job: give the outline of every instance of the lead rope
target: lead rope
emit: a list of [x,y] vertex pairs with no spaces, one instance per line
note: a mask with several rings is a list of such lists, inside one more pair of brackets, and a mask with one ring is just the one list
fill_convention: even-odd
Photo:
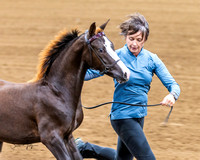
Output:
[[[94,109],[104,105],[110,104],[114,103],[127,105],[141,107],[151,107],[160,106],[161,104],[146,105],[138,104],[132,104],[124,102],[120,102],[114,101],[116,102],[106,102],[95,106],[89,107],[82,106],[84,107],[82,108],[89,109]],[[170,110],[166,118],[165,119],[164,123],[166,124],[168,121],[170,116],[173,109],[173,106],[171,106]]]

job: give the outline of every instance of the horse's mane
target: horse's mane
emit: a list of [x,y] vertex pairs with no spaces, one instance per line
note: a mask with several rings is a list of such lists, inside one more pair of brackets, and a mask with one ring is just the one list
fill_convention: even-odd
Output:
[[65,48],[67,44],[73,40],[78,37],[79,31],[76,29],[74,29],[70,32],[69,32],[65,29],[58,34],[55,39],[50,42],[46,47],[39,55],[39,61],[38,70],[36,75],[34,79],[30,81],[37,81],[44,78],[48,73],[51,66],[54,61]]

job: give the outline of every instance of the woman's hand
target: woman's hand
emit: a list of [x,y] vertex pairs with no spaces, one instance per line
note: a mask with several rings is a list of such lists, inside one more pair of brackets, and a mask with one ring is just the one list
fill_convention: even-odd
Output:
[[169,106],[173,106],[175,103],[175,99],[173,95],[171,94],[167,94],[169,95],[165,96],[163,100],[162,101],[161,103],[160,101],[161,105],[171,107]]

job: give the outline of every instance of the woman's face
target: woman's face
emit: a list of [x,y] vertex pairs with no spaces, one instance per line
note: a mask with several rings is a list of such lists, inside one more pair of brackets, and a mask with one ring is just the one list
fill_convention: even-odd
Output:
[[126,39],[126,43],[129,49],[133,54],[133,55],[137,56],[140,52],[142,48],[144,45],[145,40],[144,35],[142,38],[142,33],[143,32],[139,31],[136,33],[131,35],[127,35],[125,39]]

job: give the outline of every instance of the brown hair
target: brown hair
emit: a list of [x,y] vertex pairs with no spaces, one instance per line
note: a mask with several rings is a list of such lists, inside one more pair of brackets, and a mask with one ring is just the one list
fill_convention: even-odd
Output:
[[128,15],[129,19],[120,24],[121,33],[120,34],[125,36],[134,34],[138,32],[139,31],[143,32],[142,33],[142,37],[145,37],[145,42],[148,38],[149,34],[149,27],[148,23],[145,18],[144,16],[139,13],[135,13],[135,14]]

